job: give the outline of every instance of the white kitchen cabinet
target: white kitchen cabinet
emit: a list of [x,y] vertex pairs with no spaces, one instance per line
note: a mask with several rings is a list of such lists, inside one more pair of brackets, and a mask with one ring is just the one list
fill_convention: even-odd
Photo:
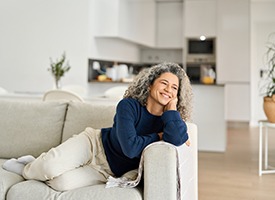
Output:
[[224,85],[192,85],[194,96],[194,102],[193,121],[198,127],[198,147],[199,151],[225,152],[227,144],[227,138],[225,114],[225,105]]
[[183,45],[183,40],[182,42],[183,36],[183,3],[181,2],[176,2],[170,1],[172,2],[157,2],[157,7],[156,34],[156,47],[159,48],[177,48],[182,49]]
[[217,18],[217,4],[216,0],[186,0],[184,4],[184,18],[185,28],[184,26],[185,37],[198,37],[202,35],[209,37],[216,37],[216,32],[217,28],[216,24]]
[[217,40],[217,82],[220,83],[234,82],[243,83],[249,83],[250,79],[250,0],[219,0],[217,6],[218,13],[217,22],[218,31]]
[[157,48],[151,49],[153,48],[148,48],[146,49],[141,49],[140,52],[140,61],[143,63],[157,63],[167,61],[167,62],[171,62],[182,63],[183,59],[182,54],[182,49],[161,49]]
[[94,36],[99,37],[111,37],[118,36],[119,20],[119,0],[114,0],[110,1],[104,0],[95,0],[94,5],[93,11],[94,13],[92,17],[93,17],[94,27]]
[[135,43],[151,47],[155,45],[155,35],[156,13],[156,3],[153,1],[140,1],[118,0],[95,0],[94,13],[94,37],[105,37],[123,39]]
[[227,83],[225,86],[225,117],[227,121],[241,121],[248,122],[250,119],[250,85],[245,83]]

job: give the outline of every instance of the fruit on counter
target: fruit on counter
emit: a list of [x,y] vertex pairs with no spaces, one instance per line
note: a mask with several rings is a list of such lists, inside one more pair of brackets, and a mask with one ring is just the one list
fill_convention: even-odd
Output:
[[202,83],[207,84],[213,84],[214,83],[214,79],[211,77],[206,76],[202,78]]
[[105,75],[100,75],[97,77],[98,81],[109,81],[109,78]]

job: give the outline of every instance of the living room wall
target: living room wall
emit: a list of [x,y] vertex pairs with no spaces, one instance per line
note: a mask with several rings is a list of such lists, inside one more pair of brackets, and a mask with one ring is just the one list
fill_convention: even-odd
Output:
[[89,37],[88,32],[88,0],[79,1],[57,0],[59,1],[51,0],[44,1],[38,0],[28,0],[24,1],[16,0],[1,0],[0,13],[0,25],[1,29],[0,46],[0,85],[10,91],[25,91],[40,92],[52,88],[53,84],[52,78],[47,69],[50,63],[50,57],[54,60],[60,57],[64,51],[65,51],[72,67],[71,71],[64,77],[64,83],[69,79],[73,82],[80,83],[85,81],[85,68],[87,64],[88,48],[87,42]]
[[87,86],[88,63],[88,59],[96,57],[102,59],[106,58],[115,60],[136,61],[139,57],[138,46],[126,42],[109,39],[95,39],[93,36],[93,28],[94,18],[99,16],[93,16],[93,10],[94,0],[84,0],[80,1],[66,0],[49,0],[45,1],[39,0],[0,0],[0,72],[0,86],[12,92],[36,92],[41,93],[53,87],[53,80],[47,69],[50,65],[50,57],[54,60],[61,57],[64,50],[72,68],[62,79],[62,84],[75,84]]

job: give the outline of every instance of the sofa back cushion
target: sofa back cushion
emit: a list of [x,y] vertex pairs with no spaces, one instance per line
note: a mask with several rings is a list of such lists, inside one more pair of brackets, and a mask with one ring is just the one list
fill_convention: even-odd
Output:
[[66,140],[72,136],[72,135],[77,134],[83,131],[86,127],[90,127],[98,129],[100,128],[107,127],[111,127],[113,124],[113,118],[115,113],[116,105],[108,105],[102,104],[102,105],[90,103],[73,102],[69,102],[64,128],[62,142]]
[[32,102],[10,101],[0,100],[0,158],[5,158],[18,157],[24,155],[30,154],[36,157],[43,152],[48,151],[52,147],[60,144],[62,136],[62,132],[67,105],[65,102]]

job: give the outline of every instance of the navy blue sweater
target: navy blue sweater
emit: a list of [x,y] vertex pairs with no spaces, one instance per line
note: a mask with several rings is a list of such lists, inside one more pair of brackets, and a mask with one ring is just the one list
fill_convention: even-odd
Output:
[[160,140],[158,133],[163,132],[163,140],[177,146],[182,145],[188,139],[187,128],[185,123],[180,116],[179,112],[170,110],[171,111],[165,111],[162,116],[156,116],[151,114],[147,111],[146,107],[141,105],[137,100],[130,98],[123,99],[118,103],[115,117],[113,127],[109,128],[102,128],[102,140],[106,156],[112,172],[118,177],[131,170],[138,168],[139,163],[143,149],[149,144]]

